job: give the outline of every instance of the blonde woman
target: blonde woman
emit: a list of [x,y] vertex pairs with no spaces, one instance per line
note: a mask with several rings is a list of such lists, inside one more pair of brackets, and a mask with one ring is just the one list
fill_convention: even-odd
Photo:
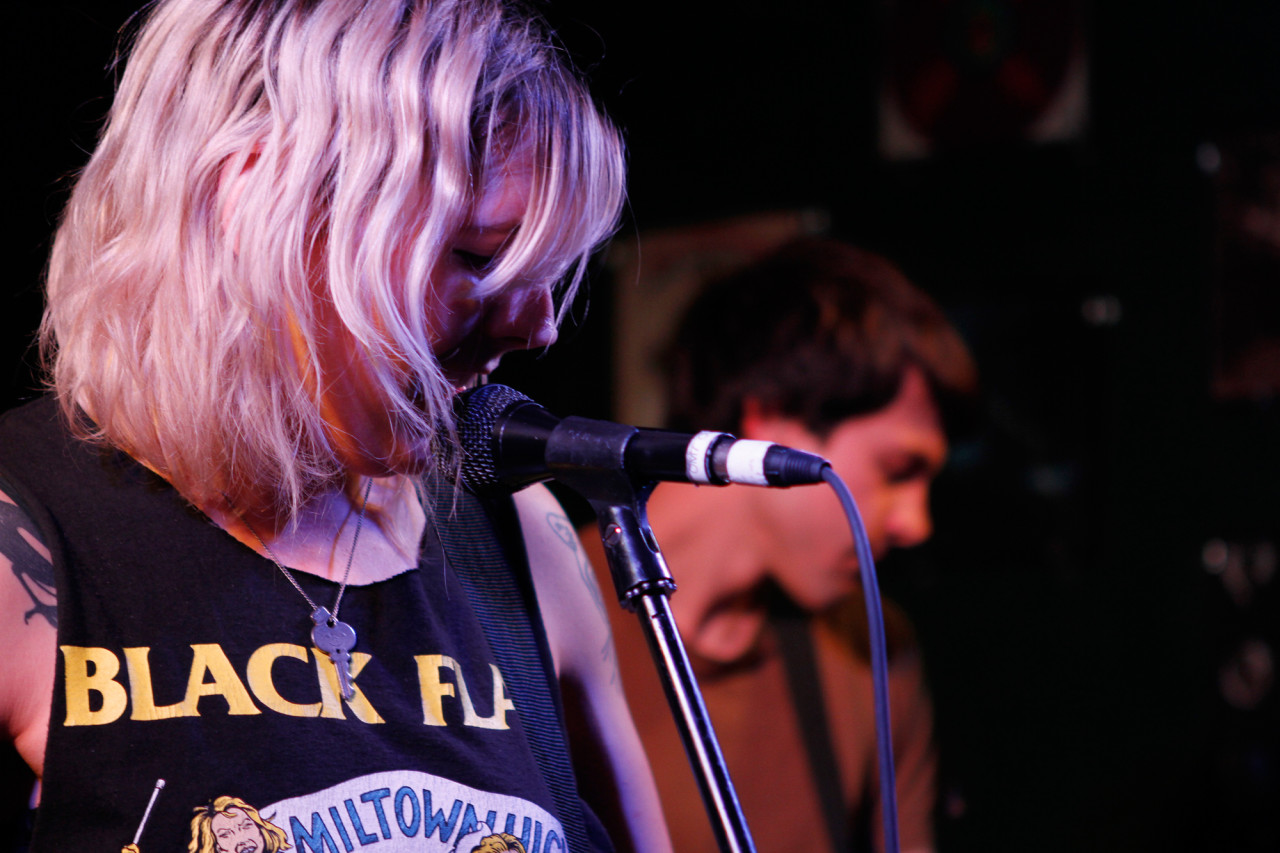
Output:
[[[251,802],[302,851],[386,842],[384,849],[445,849],[481,822],[512,827],[530,852],[610,848],[670,849],[650,775],[614,675],[599,591],[570,569],[578,557],[554,531],[559,509],[544,489],[525,490],[508,503],[483,504],[454,486],[453,398],[492,370],[505,351],[551,345],[562,306],[590,254],[615,228],[625,185],[621,142],[538,18],[502,0],[163,0],[148,9],[133,42],[107,127],[70,200],[51,253],[43,341],[52,392],[0,420],[0,720],[40,781],[31,850],[170,848],[187,840],[192,809],[219,802]],[[490,595],[463,578],[476,556],[504,584],[500,606],[524,627],[521,647],[485,633]]]

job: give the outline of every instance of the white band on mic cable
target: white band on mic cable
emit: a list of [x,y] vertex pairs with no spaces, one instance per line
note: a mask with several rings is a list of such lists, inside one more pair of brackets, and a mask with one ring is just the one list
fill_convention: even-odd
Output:
[[711,447],[724,433],[712,431],[701,431],[694,435],[687,445],[685,453],[686,475],[690,483],[711,484],[709,456]]
[[738,440],[729,449],[726,466],[729,481],[733,483],[764,486],[770,485],[765,474],[764,463],[767,452],[776,445],[771,442],[756,440]]

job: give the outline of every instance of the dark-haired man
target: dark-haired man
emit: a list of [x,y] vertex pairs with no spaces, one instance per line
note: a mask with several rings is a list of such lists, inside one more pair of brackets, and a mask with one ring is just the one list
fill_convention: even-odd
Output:
[[[824,487],[775,490],[661,484],[648,503],[649,520],[679,587],[671,602],[754,838],[762,851],[847,850],[881,846],[873,705],[857,559],[838,498]],[[922,543],[931,533],[928,491],[948,452],[948,431],[966,416],[977,380],[968,350],[936,305],[884,258],[831,240],[806,238],[710,286],[698,297],[677,329],[668,364],[670,426],[677,429],[716,429],[816,452],[829,460],[854,493],[875,555]],[[635,618],[617,610],[614,627],[627,693],[653,765],[676,850],[710,849],[716,842]],[[933,850],[934,760],[931,713],[920,658],[903,615],[890,607],[887,614],[902,850]],[[605,568],[598,535],[583,536],[598,571]]]

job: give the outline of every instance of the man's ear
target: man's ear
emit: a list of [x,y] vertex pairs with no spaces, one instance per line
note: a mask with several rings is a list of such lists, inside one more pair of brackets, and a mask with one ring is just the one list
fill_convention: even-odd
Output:
[[223,164],[219,177],[219,196],[222,200],[219,212],[219,223],[224,234],[230,233],[233,216],[245,189],[254,176],[260,156],[260,147],[255,144],[242,159],[239,155],[230,158]]
[[773,442],[800,449],[812,449],[817,439],[799,418],[779,413],[775,408],[764,404],[757,398],[749,396],[743,399],[738,436],[740,438]]
[[741,413],[738,428],[738,437],[747,439],[760,440],[760,433],[767,429],[767,423],[773,419],[772,411],[767,413],[765,408],[756,397],[745,397],[741,404]]

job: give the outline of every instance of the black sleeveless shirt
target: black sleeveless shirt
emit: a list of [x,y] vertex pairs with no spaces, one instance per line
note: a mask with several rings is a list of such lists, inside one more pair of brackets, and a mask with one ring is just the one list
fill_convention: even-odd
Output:
[[[58,658],[41,799],[31,851],[117,851],[136,837],[142,852],[228,849],[246,853],[287,849],[301,853],[469,851],[485,837],[502,831],[518,837],[528,853],[564,853],[567,836],[487,637],[429,522],[417,569],[376,583],[346,589],[340,614],[359,634],[351,659],[358,694],[344,702],[328,657],[310,645],[310,607],[273,564],[222,531],[155,475],[123,454],[98,450],[68,435],[51,400],[45,398],[0,418],[0,486],[34,519],[52,553],[56,581]],[[338,584],[301,572],[294,575],[313,601],[331,609]],[[451,535],[493,537],[492,528],[476,523]],[[541,661],[550,659],[535,617]]]

